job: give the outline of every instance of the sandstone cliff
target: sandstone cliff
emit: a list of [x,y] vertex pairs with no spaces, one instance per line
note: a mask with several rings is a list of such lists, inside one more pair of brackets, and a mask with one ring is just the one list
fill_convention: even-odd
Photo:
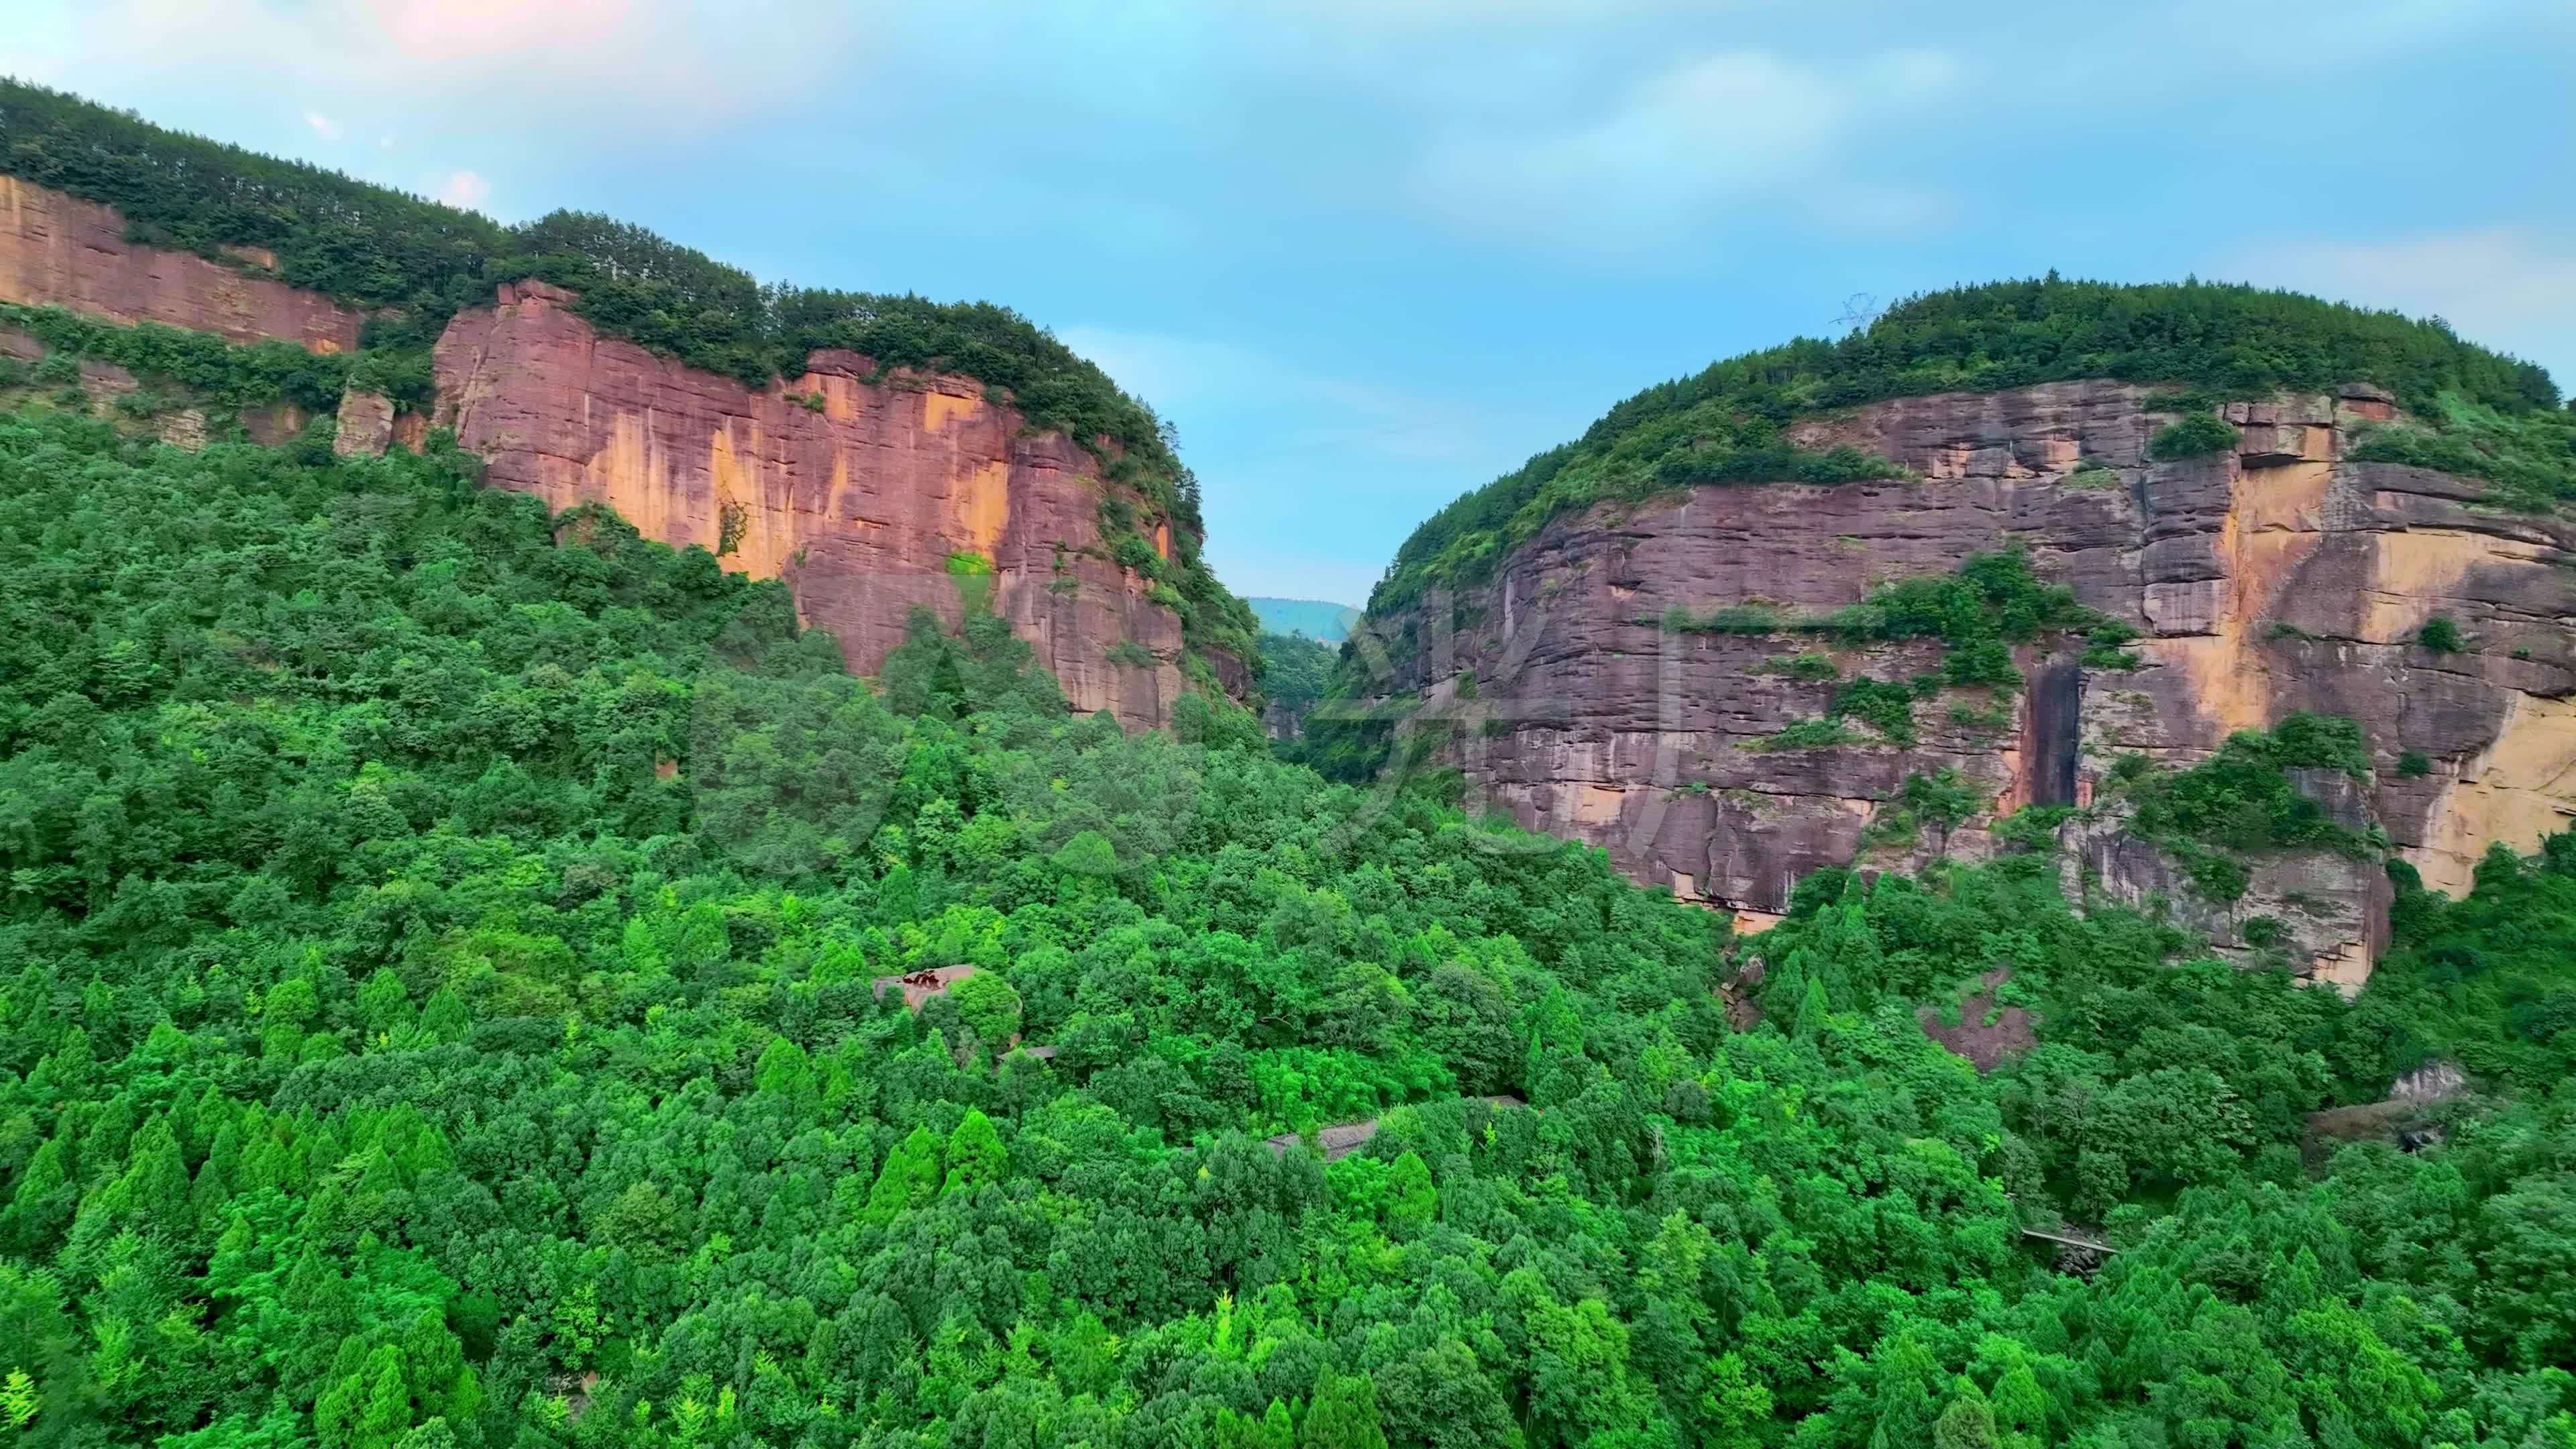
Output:
[[256,274],[270,260],[247,248],[238,255],[239,271],[189,253],[127,243],[125,220],[113,209],[0,174],[0,302],[61,306],[126,323],[147,321],[216,334],[239,343],[279,338],[324,353],[357,348],[364,314],[330,299]]
[[969,377],[901,373],[877,383],[873,361],[849,352],[816,351],[804,376],[756,390],[597,334],[560,290],[532,280],[502,287],[495,308],[459,314],[436,347],[437,423],[488,460],[490,483],[537,494],[556,508],[603,501],[654,539],[715,550],[728,568],[788,581],[807,622],[833,630],[855,670],[871,673],[900,639],[909,607],[927,604],[953,624],[962,608],[959,578],[991,575],[991,606],[1029,640],[1078,710],[1109,709],[1132,728],[1163,723],[1184,685],[1180,615],[1147,597],[1147,582],[1103,554],[1099,510],[1105,486],[1092,455],[1059,433],[1024,437],[1024,419]]
[[[2460,891],[2488,840],[2528,851],[2576,810],[2576,668],[2566,624],[2576,613],[2576,530],[2558,519],[2483,508],[2473,480],[2344,456],[2355,425],[2392,416],[2389,395],[2370,387],[2232,406],[2239,444],[2215,456],[2154,463],[2146,441],[2174,415],[2150,411],[2148,388],[2076,381],[2000,392],[1899,398],[1799,425],[1803,445],[1851,444],[1907,465],[1917,478],[1836,485],[1722,485],[1557,517],[1481,586],[1372,622],[1394,641],[1382,692],[1413,690],[1480,726],[1456,731],[1446,748],[1478,787],[1525,823],[1603,844],[1637,878],[1760,917],[1784,909],[1791,886],[1813,868],[1852,861],[1908,776],[1953,767],[1991,802],[1992,813],[1912,853],[1986,854],[1985,822],[2027,803],[2088,803],[2115,755],[2135,751],[2177,766],[2201,758],[2229,733],[2304,708],[2358,719],[2374,752],[2373,784],[2304,783],[2356,827],[2381,826],[2434,887]],[[2038,572],[2141,631],[2136,670],[2084,668],[2073,649],[2023,646],[2018,658],[2030,685],[1991,711],[1974,692],[1918,707],[1918,744],[1759,749],[1764,738],[1820,713],[1832,686],[1783,673],[1776,662],[1810,640],[1661,628],[1667,610],[1759,605],[1814,614],[1859,601],[1876,582],[1951,570],[1967,555],[2020,539]],[[2224,945],[2255,914],[2274,916],[2320,975],[2354,984],[2384,941],[2385,881],[2374,863],[2308,853],[2264,861],[2246,898],[2224,909],[2197,901],[2159,852],[2112,829],[2070,826],[2071,857],[2099,889],[2136,902],[2160,893]],[[1828,650],[1843,673],[1903,679],[1929,668],[1938,650],[1913,642]],[[2410,641],[2432,614],[2454,617],[2473,647],[2439,654]],[[1456,702],[1463,671],[1478,702]]]
[[[420,443],[433,421],[488,460],[490,483],[537,494],[557,509],[592,500],[609,505],[654,539],[715,550],[727,568],[787,582],[805,619],[836,634],[854,670],[873,672],[902,635],[909,608],[926,604],[954,625],[969,594],[1009,619],[1080,711],[1111,710],[1130,729],[1164,724],[1185,687],[1183,618],[1145,579],[1110,557],[1099,516],[1104,499],[1129,492],[1104,480],[1094,454],[1059,432],[1030,435],[1024,416],[969,377],[880,370],[855,352],[816,351],[804,376],[759,390],[598,333],[570,308],[571,294],[532,280],[502,286],[492,306],[459,312],[435,347],[435,418],[401,412],[382,394],[354,387],[340,400],[336,448],[346,454]],[[130,243],[115,210],[0,175],[0,301],[60,307],[121,322],[152,321],[245,342],[281,338],[327,354],[357,346],[363,313],[256,274],[264,259],[245,252],[237,270],[191,254]],[[124,368],[84,360],[81,379],[99,408],[138,385]],[[162,437],[194,447],[209,435],[207,410],[188,406],[154,420]],[[255,439],[277,442],[307,420],[283,403],[241,415]],[[1245,696],[1252,684],[1240,660],[1212,648],[1202,654],[1219,688]],[[44,350],[33,338],[5,333],[0,353],[32,358]],[[1145,524],[1157,552],[1171,557],[1170,524]]]

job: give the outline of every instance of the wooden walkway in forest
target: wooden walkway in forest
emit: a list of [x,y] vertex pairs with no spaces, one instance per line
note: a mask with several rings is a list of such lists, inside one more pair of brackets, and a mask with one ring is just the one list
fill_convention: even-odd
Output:
[[2024,1226],[2019,1231],[2024,1237],[2052,1243],[2065,1247],[2083,1250],[2107,1256],[2116,1253],[2117,1249],[2106,1242],[2077,1234],[2069,1230]]
[[[1326,1163],[1336,1161],[1358,1150],[1374,1137],[1379,1129],[1379,1119],[1372,1118],[1322,1127],[1318,1132],[1318,1145]],[[1299,1133],[1283,1133],[1265,1139],[1275,1156],[1283,1156],[1303,1140]],[[1507,1093],[1481,1099],[1497,1109],[1515,1109],[1526,1105],[1524,1100]]]

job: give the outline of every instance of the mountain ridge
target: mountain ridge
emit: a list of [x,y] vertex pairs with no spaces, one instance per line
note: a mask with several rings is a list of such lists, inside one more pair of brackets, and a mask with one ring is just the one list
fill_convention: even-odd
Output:
[[[2222,868],[2196,843],[2123,835],[2112,767],[2131,755],[2158,771],[2186,771],[2216,756],[2230,736],[2311,712],[2357,720],[2368,758],[2356,788],[2305,777],[2313,808],[2388,837],[2424,880],[2460,893],[2490,841],[2528,853],[2576,806],[2576,679],[2566,640],[2576,426],[2541,373],[2421,323],[2238,287],[2106,288],[2051,279],[1918,298],[1841,344],[1793,343],[1639,395],[1571,443],[1436,514],[1397,556],[1333,688],[1377,718],[1329,723],[1303,749],[1348,776],[1446,762],[1517,822],[1602,843],[1634,877],[1766,922],[1811,871],[2009,852],[2017,813],[2042,807],[2096,889],[2137,905],[2165,900],[2220,947],[2252,959],[2289,940],[2317,976],[2353,989],[2386,940],[2389,890],[2369,857],[2262,849]],[[2082,611],[2083,623],[1900,611],[2009,548]],[[2094,370],[2152,374],[1963,386]]]
[[[326,402],[303,395],[273,425],[293,429],[314,411],[340,412],[352,447],[420,440],[431,421],[463,428],[502,486],[536,488],[557,505],[614,498],[660,540],[782,575],[844,636],[854,668],[873,670],[917,604],[957,621],[956,570],[992,576],[1005,610],[1066,680],[1077,708],[1109,708],[1136,727],[1163,723],[1186,690],[1254,695],[1256,620],[1204,564],[1196,484],[1151,411],[1027,320],[1003,308],[760,284],[700,253],[604,217],[558,212],[516,229],[344,177],[173,132],[53,91],[0,83],[0,302],[214,332],[236,343],[283,342],[336,358],[343,389]],[[170,350],[116,338],[123,393],[171,392],[176,412],[193,405],[185,369],[155,372]],[[845,429],[854,399],[826,376],[893,393],[914,413],[866,445]],[[959,500],[945,518],[887,516],[931,483]],[[50,327],[54,343],[21,331],[13,349],[31,358],[96,334]],[[517,351],[504,368],[475,364],[495,339]],[[876,479],[887,440],[908,460]]]

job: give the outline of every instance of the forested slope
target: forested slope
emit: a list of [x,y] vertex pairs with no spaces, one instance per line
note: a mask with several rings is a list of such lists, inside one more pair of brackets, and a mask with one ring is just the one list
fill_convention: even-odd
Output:
[[[0,1404],[23,1443],[180,1446],[905,1445],[2560,1445],[2576,1440],[2576,1111],[2568,1080],[2576,855],[2494,860],[2468,903],[2406,896],[2398,952],[2358,1004],[2209,961],[2148,920],[2067,912],[2044,854],[1864,888],[1820,874],[1775,933],[1730,944],[1719,918],[1627,884],[1597,852],[1469,820],[1425,790],[1377,800],[1270,758],[1250,717],[1192,696],[1171,735],[1072,718],[1003,628],[920,629],[871,685],[795,622],[783,589],[638,539],[615,518],[477,488],[465,455],[148,445],[89,419],[26,411],[0,428]],[[2353,1146],[2313,1179],[2297,1148],[2309,1107],[2365,1097],[2432,1050],[2454,1052],[2485,1080],[2436,1151]],[[2001,963],[2042,1044],[1986,1077],[1927,1040],[1914,1011]],[[2016,1230],[2069,1214],[2120,1249],[2092,1275],[2064,1273]],[[1333,1164],[1258,1136],[1375,1115],[1367,1149]],[[871,977],[960,963],[980,971],[911,1015]],[[1764,1024],[1730,1030],[1716,991],[1759,957]]]

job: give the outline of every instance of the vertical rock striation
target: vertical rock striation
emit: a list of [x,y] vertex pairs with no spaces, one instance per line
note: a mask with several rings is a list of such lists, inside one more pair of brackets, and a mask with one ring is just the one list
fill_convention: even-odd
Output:
[[[1454,731],[1446,749],[1475,785],[1526,824],[1600,843],[1637,878],[1756,915],[1781,911],[1797,878],[1862,853],[1910,776],[1954,768],[1999,815],[2029,803],[2086,803],[2118,754],[2188,766],[2236,731],[2306,708],[2359,720],[2378,768],[2367,787],[2302,783],[2360,826],[2379,825],[2434,887],[2460,891],[2488,840],[2528,850],[2576,812],[2576,530],[2563,520],[2482,507],[2477,481],[2345,456],[2354,426],[2395,416],[2387,394],[2367,387],[2232,406],[2238,446],[2211,457],[2153,462],[2146,442],[2167,421],[2141,386],[2095,381],[1895,399],[1798,425],[1802,444],[1851,444],[1907,465],[1918,478],[1837,485],[1719,485],[1558,518],[1477,589],[1372,622],[1399,642],[1379,687],[1445,700],[1459,671],[1474,671],[1481,727]],[[1666,612],[1755,605],[1810,616],[1860,601],[1875,584],[1940,571],[2018,538],[2038,573],[2140,630],[2137,670],[2086,669],[2070,647],[2020,649],[2026,688],[2004,700],[1956,689],[1916,707],[1918,743],[1765,749],[1769,736],[1823,714],[1834,685],[1785,672],[1784,656],[1821,648],[1843,674],[1903,680],[1937,667],[1938,647],[1913,642],[1842,649],[1808,635],[1668,631]],[[2387,885],[2371,862],[2308,855],[2264,863],[2245,899],[2226,909],[2188,903],[2186,886],[2152,848],[2090,837],[2072,843],[2105,891],[2138,902],[2162,894],[2225,945],[2257,914],[2276,918],[2322,976],[2355,985],[2383,943]],[[1987,853],[1986,816],[1950,835],[1874,847],[1875,863]],[[2440,655],[2411,642],[2433,614],[2453,617],[2474,647]],[[2396,770],[2407,752],[2430,761],[2420,777]]]
[[[872,673],[902,636],[910,607],[925,604],[953,625],[972,592],[1010,621],[1080,711],[1109,710],[1131,729],[1164,724],[1185,686],[1183,620],[1104,550],[1099,506],[1112,492],[1090,451],[1060,433],[1029,435],[1024,417],[969,377],[898,372],[881,378],[871,359],[837,350],[814,353],[804,376],[757,389],[595,333],[562,290],[529,280],[500,287],[494,306],[460,312],[435,347],[436,422],[486,458],[491,483],[536,494],[556,508],[600,501],[658,540],[716,550],[727,568],[786,581],[805,620],[835,632],[853,669]],[[357,347],[363,313],[258,274],[267,259],[244,251],[238,270],[192,254],[129,243],[116,210],[0,175],[0,300],[63,307],[125,323],[152,321],[248,342],[278,338],[330,353]],[[432,419],[398,410],[384,394],[353,387],[340,400],[335,448],[345,455],[420,444]],[[255,441],[283,442],[309,421],[302,409],[281,402],[241,414]],[[1241,660],[1210,650],[1205,661],[1219,686],[1240,698],[1253,688]],[[124,370],[85,364],[85,378],[102,399],[136,387]],[[181,443],[203,442],[206,419],[194,410],[169,416],[160,431]],[[0,348],[32,358],[42,347],[13,333]],[[1173,546],[1167,523],[1149,536],[1167,558]]]
[[874,362],[851,352],[816,351],[802,377],[757,390],[597,334],[560,289],[532,280],[502,286],[495,307],[459,314],[436,347],[437,423],[487,460],[490,483],[539,495],[555,508],[604,502],[653,539],[714,550],[728,568],[787,581],[807,622],[833,630],[854,669],[872,673],[901,638],[909,608],[926,604],[953,625],[962,610],[960,578],[990,575],[991,605],[1030,641],[1078,710],[1109,709],[1131,728],[1163,724],[1183,687],[1181,618],[1102,551],[1098,506],[1107,493],[1092,454],[1058,432],[1027,437],[1023,417],[968,377],[899,372],[879,380]]
[[187,252],[128,244],[123,217],[114,209],[0,174],[0,302],[65,307],[129,324],[146,321],[220,335],[238,343],[283,339],[322,353],[356,349],[364,313],[318,294],[255,274],[265,259],[248,250],[238,257],[239,271]]

